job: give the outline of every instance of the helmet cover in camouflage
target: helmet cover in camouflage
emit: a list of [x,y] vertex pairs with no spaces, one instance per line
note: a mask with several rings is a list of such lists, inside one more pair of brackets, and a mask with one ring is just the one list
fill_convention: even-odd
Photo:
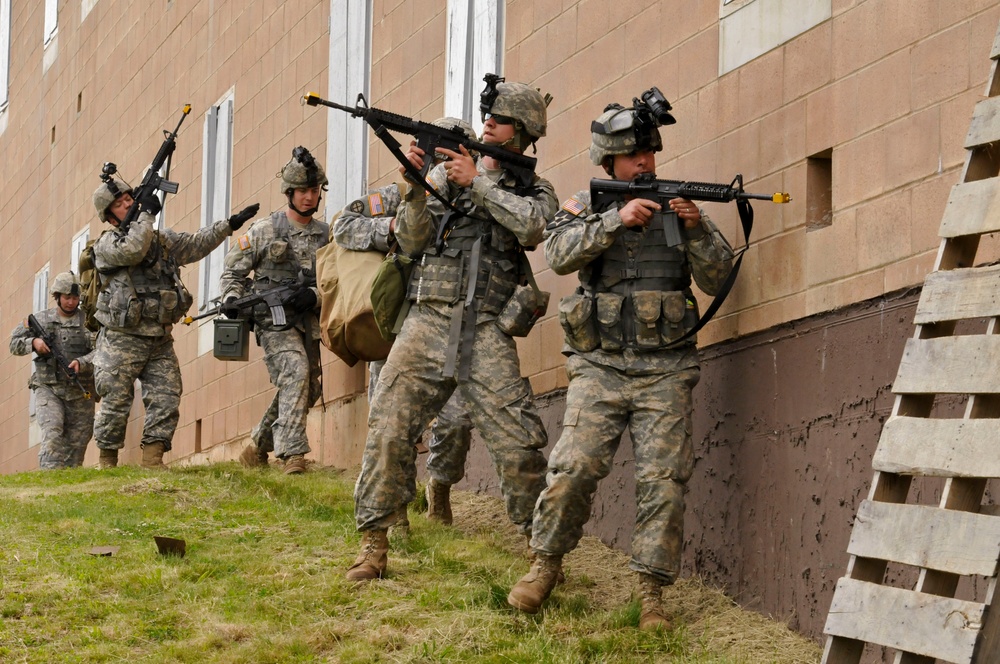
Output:
[[277,176],[281,179],[281,192],[287,194],[294,189],[324,186],[329,182],[322,167],[305,147],[299,146],[292,150],[292,157]]
[[62,272],[55,277],[50,288],[50,294],[57,299],[59,295],[74,295],[78,296],[82,293],[80,283],[76,276],[73,272]]
[[438,127],[451,130],[458,129],[462,131],[470,140],[479,140],[471,124],[463,119],[447,116],[433,120],[432,124]]
[[637,114],[635,108],[625,108],[617,104],[611,104],[605,110],[592,124],[592,143],[590,149],[590,155],[594,165],[601,166],[606,158],[618,154],[630,154],[639,150],[650,150],[656,153],[662,149],[662,142],[658,127],[654,124],[637,121]]
[[525,84],[513,82],[500,82],[496,86],[497,95],[489,109],[490,114],[509,117],[520,122],[527,134],[536,139],[545,136],[547,124],[547,107],[552,98],[548,95],[543,96],[540,91]]
[[106,221],[106,214],[109,208],[120,195],[127,193],[132,195],[132,189],[123,182],[121,182],[110,178],[102,182],[94,192],[92,198],[98,217],[102,222]]

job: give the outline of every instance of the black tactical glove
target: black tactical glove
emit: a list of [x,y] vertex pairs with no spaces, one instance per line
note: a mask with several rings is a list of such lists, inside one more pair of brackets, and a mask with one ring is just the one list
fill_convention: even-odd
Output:
[[228,319],[235,319],[240,317],[240,308],[232,304],[238,299],[234,296],[230,296],[225,300],[220,309],[221,313]]
[[158,195],[155,189],[151,188],[144,190],[137,191],[136,203],[140,206],[140,210],[149,214],[155,217],[162,210],[162,204]]
[[228,218],[228,222],[232,230],[235,231],[239,229],[245,222],[253,218],[259,210],[260,204],[256,203],[246,207],[244,209]]
[[312,310],[315,306],[317,302],[317,298],[316,294],[312,288],[308,286],[302,286],[289,297],[285,304],[293,310],[297,312],[304,312]]

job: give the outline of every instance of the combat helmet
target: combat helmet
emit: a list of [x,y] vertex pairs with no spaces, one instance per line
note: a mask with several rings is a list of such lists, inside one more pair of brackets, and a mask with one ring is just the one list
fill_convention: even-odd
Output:
[[606,106],[603,113],[591,124],[592,140],[590,155],[593,163],[598,166],[603,166],[608,158],[618,154],[629,154],[641,150],[649,150],[656,152],[662,150],[662,141],[658,126],[674,124],[677,120],[668,112],[673,109],[657,88],[653,87],[638,98],[634,98],[632,107],[626,108],[619,104],[613,103]]
[[493,74],[488,74],[484,77],[486,87],[481,94],[480,109],[484,122],[488,115],[503,116],[515,119],[516,133],[510,145],[523,151],[527,146],[533,144],[546,134],[547,120],[547,107],[553,98],[547,93],[543,96],[539,90],[522,83],[505,82],[504,78]]
[[457,129],[462,131],[470,140],[479,140],[471,124],[464,120],[459,118],[446,116],[434,120],[432,124],[441,128],[453,130]]
[[50,294],[58,301],[60,295],[74,295],[79,297],[81,294],[81,286],[77,277],[73,272],[67,271],[58,274],[53,281],[50,290]]
[[[472,125],[468,122],[459,118],[446,116],[433,121],[432,124],[438,127],[451,130],[460,130],[469,140],[478,141],[478,138]],[[470,155],[476,160],[479,156],[478,151],[470,150]],[[444,160],[445,156],[438,152],[435,158],[437,160]]]
[[329,181],[322,166],[316,160],[306,147],[298,146],[292,150],[292,157],[289,161],[281,170],[278,175],[281,180],[281,192],[289,196],[293,189],[321,186],[325,188]]
[[102,182],[93,193],[92,199],[100,221],[105,222],[108,210],[117,198],[124,194],[134,194],[131,188],[121,180],[117,180],[112,176],[118,171],[114,163],[104,163],[101,176]]

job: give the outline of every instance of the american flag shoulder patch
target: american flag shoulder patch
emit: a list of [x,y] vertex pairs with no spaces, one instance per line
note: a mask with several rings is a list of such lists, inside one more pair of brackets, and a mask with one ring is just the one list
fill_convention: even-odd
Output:
[[584,211],[586,206],[576,199],[571,197],[562,204],[562,209],[576,216],[580,215]]
[[238,245],[242,251],[246,251],[250,249],[251,245],[248,235],[243,235],[237,241]]
[[374,215],[379,215],[385,212],[381,194],[379,193],[373,193],[368,196],[370,214]]

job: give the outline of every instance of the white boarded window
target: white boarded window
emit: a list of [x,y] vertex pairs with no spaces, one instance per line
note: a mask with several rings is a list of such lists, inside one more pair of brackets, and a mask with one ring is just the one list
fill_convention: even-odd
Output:
[[831,18],[832,14],[832,0],[723,0],[720,7],[719,54],[719,72],[720,76],[743,65]]
[[[41,311],[49,308],[48,292],[49,284],[49,265],[47,265],[35,274],[33,289],[32,312],[36,314]],[[36,408],[34,390],[31,390],[29,398],[29,417],[34,418]],[[34,373],[35,368],[34,361],[31,364],[31,372]]]
[[73,239],[71,248],[70,267],[71,271],[78,276],[80,275],[79,266],[80,255],[89,240],[90,235],[88,227],[76,235]]
[[481,131],[482,123],[479,111],[479,95],[485,86],[483,78],[486,73],[501,74],[503,62],[503,11],[504,3],[500,0],[448,0],[447,7],[445,94],[445,115],[464,119],[472,124],[478,135]]
[[11,10],[11,0],[0,0],[0,113],[6,110],[8,104],[9,92],[9,78]]
[[[230,215],[231,195],[234,90],[230,89],[218,103],[208,109],[204,125],[201,227],[206,227]],[[203,312],[215,305],[222,294],[219,281],[223,270],[228,243],[224,242],[201,261],[201,282],[199,292],[199,311]]]
[[[330,100],[353,106],[359,93],[370,95],[372,0],[331,0],[330,27],[330,41],[327,94]],[[328,110],[327,115],[327,148],[325,164],[329,182],[326,203],[327,219],[367,191],[368,155],[368,125],[340,111]]]
[[45,0],[44,29],[44,45],[48,46],[55,37],[58,31],[57,17],[58,9],[58,0]]

